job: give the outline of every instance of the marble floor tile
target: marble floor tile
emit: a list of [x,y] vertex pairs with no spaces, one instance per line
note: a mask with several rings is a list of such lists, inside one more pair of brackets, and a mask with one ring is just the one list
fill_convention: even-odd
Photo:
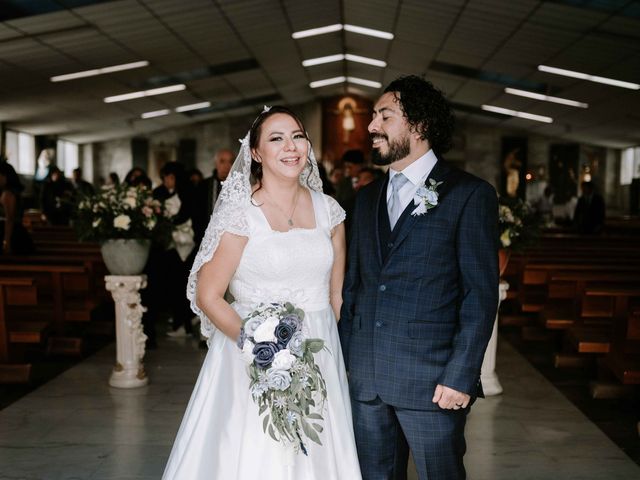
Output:
[[[0,412],[0,480],[156,480],[160,478],[206,351],[198,350],[197,341],[186,340],[162,340],[158,349],[147,353],[144,364],[151,383],[146,387],[128,390],[110,388],[107,382],[115,357],[115,346],[111,345]],[[469,480],[602,480],[640,479],[640,468],[630,459],[521,356],[504,341],[499,346],[497,371],[504,390],[504,395],[478,400],[469,414],[466,433],[468,449],[465,461]],[[409,466],[409,480],[417,480],[414,466]]]

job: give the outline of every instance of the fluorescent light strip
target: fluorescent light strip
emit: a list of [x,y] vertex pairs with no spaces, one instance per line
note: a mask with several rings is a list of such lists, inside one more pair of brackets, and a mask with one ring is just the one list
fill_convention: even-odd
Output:
[[309,86],[312,88],[317,88],[325,86],[343,83],[351,83],[370,87],[375,88],[381,88],[382,84],[378,82],[373,81],[359,78],[355,77],[350,77],[341,76],[315,81],[310,83]]
[[295,32],[291,35],[293,39],[298,39],[335,32],[343,30],[354,33],[390,40],[394,38],[393,34],[388,32],[347,24],[335,24],[327,26]]
[[205,101],[207,102],[202,102],[193,104],[180,106],[175,108],[175,111],[179,113],[189,111],[196,110],[204,108],[207,108],[211,106],[211,102]]
[[534,99],[544,101],[566,105],[581,108],[588,108],[588,104],[586,103],[566,99],[558,97],[555,97],[517,89],[507,87],[505,89],[505,93]]
[[387,63],[383,61],[370,58],[351,54],[346,54],[345,57],[346,60],[349,61],[366,64],[383,68],[387,66]]
[[345,60],[345,55],[341,54],[331,55],[327,56],[314,58],[302,61],[302,66],[307,67],[317,65]]
[[545,123],[552,123],[553,119],[549,117],[527,113],[499,107],[487,105],[482,105],[481,108],[483,110],[525,119],[537,121]]
[[338,76],[340,77],[335,77],[316,81],[312,82],[309,84],[310,88],[317,88],[330,85],[343,83],[346,81],[346,77],[342,76]]
[[387,66],[386,62],[356,55],[348,54],[336,54],[327,56],[314,58],[305,60],[301,63],[304,67],[308,67],[323,64],[336,62],[344,60],[366,64],[383,68]]
[[366,86],[374,88],[381,88],[382,84],[378,82],[359,78],[355,77],[347,77],[346,80],[350,83]]
[[305,30],[293,33],[292,36],[293,39],[299,39],[339,31],[343,29],[343,24],[333,24],[333,25]]
[[148,90],[132,92],[115,96],[105,97],[104,100],[105,103],[110,103],[128,100],[174,92],[181,91],[186,89],[186,85],[182,84],[178,84],[170,86],[157,88]]
[[391,40],[394,38],[394,35],[391,33],[363,27],[353,25],[345,24],[343,27],[345,31],[371,36],[384,39]]
[[584,73],[553,67],[543,65],[539,65],[537,70],[544,72],[559,75],[605,84],[633,90],[640,90],[640,84],[622,81],[600,76],[596,76]]
[[55,76],[50,78],[50,82],[59,82],[94,76],[137,68],[141,68],[149,65],[149,61],[139,61],[130,63],[83,71],[74,73]]
[[168,109],[161,109],[163,110],[159,110],[147,112],[142,114],[141,117],[143,119],[147,119],[151,118],[158,117],[170,114],[172,112]]

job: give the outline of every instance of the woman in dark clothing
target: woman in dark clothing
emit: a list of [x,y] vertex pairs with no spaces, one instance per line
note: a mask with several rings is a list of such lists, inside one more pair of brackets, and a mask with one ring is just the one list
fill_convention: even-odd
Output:
[[185,294],[189,270],[196,252],[194,248],[192,224],[195,204],[193,192],[182,164],[170,162],[163,166],[160,172],[163,183],[153,191],[153,198],[162,201],[165,215],[171,219],[174,230],[169,248],[156,244],[152,248],[146,270],[148,277],[147,295],[151,298],[144,304],[150,307],[143,319],[150,344],[153,345],[155,336],[154,326],[157,315],[156,307],[165,305],[173,317],[173,332],[169,332],[170,337],[188,336],[192,333],[191,319],[193,315]]
[[64,173],[56,166],[51,166],[47,177],[44,183],[42,193],[42,208],[49,222],[54,225],[69,225],[74,205],[74,189],[71,183],[64,177]]
[[34,249],[32,240],[29,234],[22,224],[23,211],[21,194],[24,188],[17,174],[12,166],[6,162],[0,162],[0,210],[0,235],[2,238],[2,253],[7,254],[27,254],[32,253]]

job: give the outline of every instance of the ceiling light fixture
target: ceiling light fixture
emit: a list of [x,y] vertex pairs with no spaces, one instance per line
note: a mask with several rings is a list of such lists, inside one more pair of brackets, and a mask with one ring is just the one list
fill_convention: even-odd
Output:
[[374,88],[381,88],[382,84],[378,82],[349,76],[349,77],[346,78],[347,82],[355,84],[360,85],[366,86]]
[[160,110],[152,111],[141,114],[141,118],[143,119],[147,119],[151,118],[158,117],[170,114],[172,112],[168,109],[164,109]]
[[629,89],[634,90],[640,90],[640,84],[617,80],[605,77],[597,76],[579,72],[542,65],[538,65],[538,70],[543,72],[580,79]]
[[141,91],[132,92],[124,94],[113,96],[105,97],[104,100],[105,103],[110,103],[140,98],[185,90],[187,85],[182,84],[178,84],[174,85]]
[[586,103],[576,101],[562,98],[558,97],[550,96],[518,89],[510,88],[505,88],[505,93],[534,99],[544,101],[566,105],[581,108],[588,108],[588,104]]
[[345,57],[346,60],[349,61],[366,64],[383,68],[387,66],[386,62],[379,60],[352,54],[346,54]]
[[149,65],[149,61],[139,61],[135,62],[129,63],[94,69],[84,71],[61,75],[50,77],[50,82],[59,82],[66,81],[111,73],[144,67]]
[[301,63],[304,67],[308,67],[323,64],[336,62],[344,60],[366,64],[383,68],[387,66],[386,62],[361,56],[349,54],[336,54],[327,56],[314,58],[305,60]]
[[309,84],[310,88],[317,88],[330,85],[343,83],[347,80],[345,76],[338,76],[340,77],[335,77],[316,81],[312,82]]
[[343,83],[349,83],[361,85],[370,87],[375,88],[381,88],[382,84],[378,82],[360,78],[348,76],[348,77],[343,76],[339,76],[312,82],[308,85],[312,88],[317,88],[325,86]]
[[329,33],[340,31],[344,28],[342,24],[334,24],[332,25],[305,30],[292,33],[292,39],[299,39]]
[[341,54],[331,55],[327,56],[314,58],[302,61],[302,65],[305,67],[335,62],[341,61],[345,59],[345,55]]
[[203,102],[180,106],[175,108],[175,111],[179,113],[189,111],[201,109],[210,107],[211,103],[207,101]]
[[390,40],[394,39],[394,35],[391,33],[373,29],[352,25],[346,24],[343,26],[344,30],[352,33],[356,33],[369,36]]
[[480,109],[487,111],[502,114],[525,119],[537,121],[545,123],[552,123],[553,119],[550,117],[532,114],[499,107],[488,105],[482,105]]
[[390,40],[394,39],[394,35],[391,33],[364,27],[346,24],[335,24],[296,32],[292,34],[292,39],[298,39],[335,32],[343,30],[354,33]]

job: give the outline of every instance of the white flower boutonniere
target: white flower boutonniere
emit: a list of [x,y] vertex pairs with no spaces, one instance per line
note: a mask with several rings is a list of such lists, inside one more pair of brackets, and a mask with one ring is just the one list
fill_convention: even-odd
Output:
[[432,178],[428,178],[429,186],[423,186],[419,187],[414,196],[414,204],[418,206],[410,213],[414,216],[422,215],[431,209],[436,207],[438,205],[439,195],[437,188],[444,182],[438,182]]

